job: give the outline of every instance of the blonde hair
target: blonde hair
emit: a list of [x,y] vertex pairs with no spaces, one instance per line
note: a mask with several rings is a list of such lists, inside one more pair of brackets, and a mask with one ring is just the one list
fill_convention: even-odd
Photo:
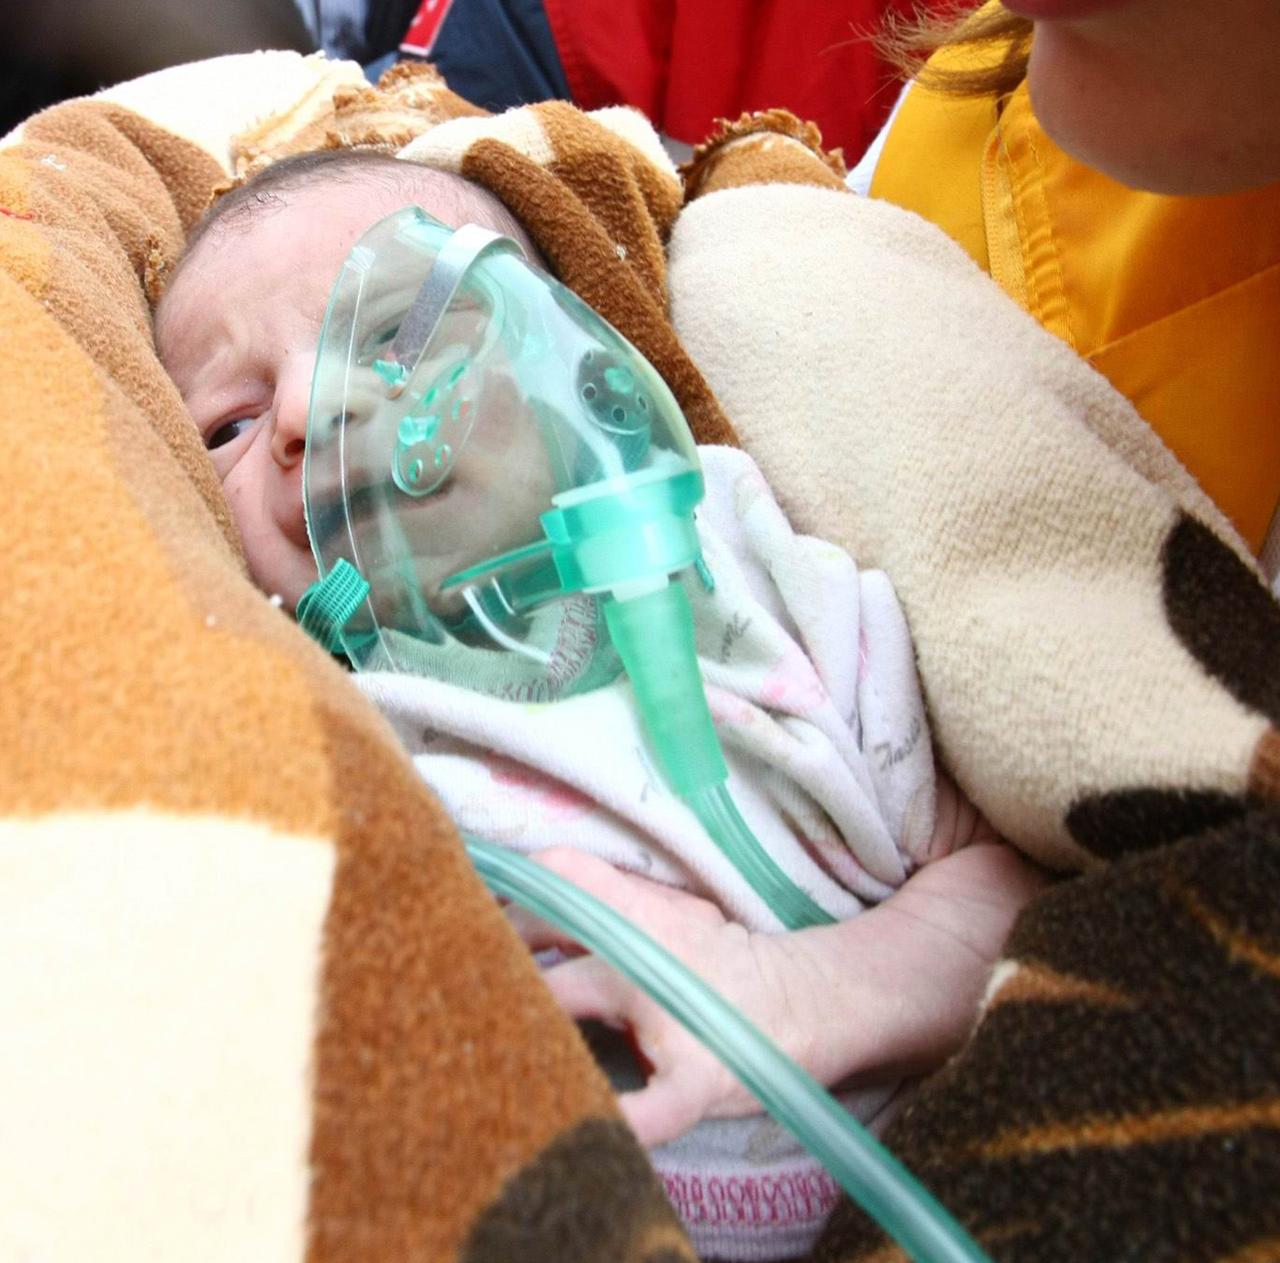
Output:
[[[889,12],[876,42],[881,54],[904,75],[933,90],[955,96],[1003,96],[1014,90],[1025,77],[1033,29],[1032,20],[1013,14],[999,5],[980,4],[976,9],[963,5],[932,12],[921,10],[908,19]],[[947,48],[988,49],[996,55],[1003,45],[1003,53],[994,60],[988,58],[975,65],[955,65],[947,59],[933,59],[933,54]]]

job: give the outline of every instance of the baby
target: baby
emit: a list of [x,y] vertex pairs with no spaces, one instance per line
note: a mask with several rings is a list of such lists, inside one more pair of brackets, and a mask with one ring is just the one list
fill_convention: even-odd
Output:
[[[936,775],[906,625],[889,583],[825,543],[794,535],[751,459],[736,449],[701,449],[708,494],[697,521],[715,592],[691,582],[699,655],[717,728],[730,762],[732,794],[775,862],[839,924],[779,936],[780,922],[651,770],[624,681],[537,707],[410,675],[362,675],[357,682],[395,725],[420,770],[462,828],[531,853],[562,845],[613,865],[550,860],[632,912],[828,1083],[843,1080],[842,1099],[864,1121],[882,1116],[904,1078],[938,1063],[962,1037],[1004,933],[1037,881],[995,838],[949,783]],[[471,222],[516,239],[534,261],[539,256],[522,227],[489,192],[456,176],[371,153],[335,151],[284,160],[224,198],[196,228],[155,315],[155,343],[203,438],[239,527],[253,580],[292,611],[316,574],[303,514],[302,470],[315,351],[330,290],[350,247],[378,220],[413,203],[451,227]],[[680,1031],[633,992],[576,959],[551,968],[546,976],[571,1014],[630,1027],[648,1064],[649,1085],[617,1041],[602,1054],[632,1120],[655,1162],[701,1253],[718,1258],[789,1258],[805,1251],[836,1197],[835,1184],[769,1120],[749,1116],[752,1101]],[[840,1034],[817,1048],[804,1034],[842,1011],[866,1015],[852,1049]],[[526,936],[538,946],[558,944],[555,934],[526,924]]]

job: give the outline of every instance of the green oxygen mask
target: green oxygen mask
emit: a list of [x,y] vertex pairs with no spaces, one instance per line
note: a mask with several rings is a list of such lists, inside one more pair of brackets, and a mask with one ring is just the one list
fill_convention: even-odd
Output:
[[627,671],[654,757],[668,782],[785,927],[795,928],[832,919],[777,867],[743,821],[726,789],[727,767],[710,719],[694,647],[693,618],[680,575],[693,572],[709,585],[693,517],[704,490],[696,448],[680,408],[660,375],[620,333],[558,281],[528,261],[515,241],[476,226],[448,229],[414,206],[378,222],[352,248],[332,291],[320,338],[312,388],[303,481],[307,527],[320,577],[297,607],[299,623],[332,651],[342,650],[358,669],[407,671],[521,701],[549,701],[608,683]]

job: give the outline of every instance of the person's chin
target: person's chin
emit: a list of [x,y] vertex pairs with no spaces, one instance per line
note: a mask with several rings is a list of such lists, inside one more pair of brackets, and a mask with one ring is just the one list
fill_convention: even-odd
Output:
[[1038,29],[1028,68],[1028,86],[1037,120],[1054,143],[1075,159],[1130,188],[1165,195],[1201,196],[1232,192],[1267,184],[1280,176],[1280,145],[1268,138],[1273,153],[1247,152],[1229,128],[1209,129],[1203,116],[1208,108],[1197,92],[1198,84],[1172,84],[1148,64],[1134,59],[1131,50],[1096,43],[1078,30],[1046,26]]
[[1117,76],[1100,64],[1099,51],[1070,31],[1039,28],[1028,68],[1028,86],[1036,118],[1053,142],[1076,160],[1127,186],[1157,192],[1179,192],[1178,181],[1187,174],[1165,154],[1170,138],[1144,126],[1141,107],[1116,88]]
[[278,604],[288,613],[293,614],[302,596],[317,576],[314,561],[309,552],[304,556],[290,557],[284,564],[268,565],[259,567],[251,565],[251,576],[254,582],[273,602]]

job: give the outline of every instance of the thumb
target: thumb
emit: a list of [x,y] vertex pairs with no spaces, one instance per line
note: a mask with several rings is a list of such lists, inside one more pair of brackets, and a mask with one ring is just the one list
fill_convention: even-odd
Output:
[[625,1118],[643,1145],[652,1147],[678,1138],[706,1116],[712,1091],[708,1077],[697,1067],[685,1062],[655,1074],[644,1088],[620,1095],[619,1104]]

